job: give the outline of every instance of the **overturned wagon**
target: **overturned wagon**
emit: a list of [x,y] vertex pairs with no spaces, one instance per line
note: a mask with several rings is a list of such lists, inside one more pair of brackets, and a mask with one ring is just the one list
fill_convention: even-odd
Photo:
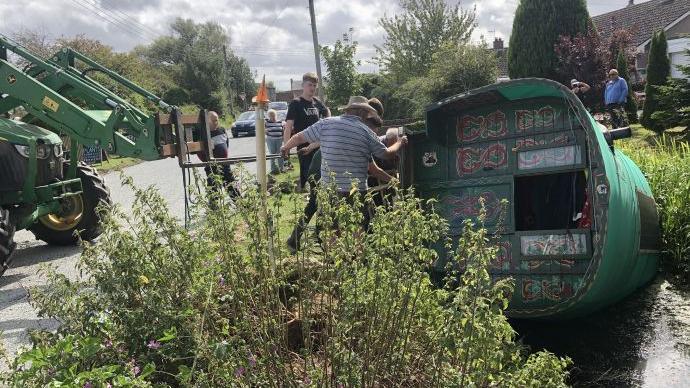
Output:
[[[638,167],[613,145],[614,131],[606,132],[596,123],[577,98],[568,89],[553,81],[542,79],[521,79],[496,84],[443,100],[429,107],[426,114],[426,131],[412,135],[404,167],[404,183],[415,187],[421,197],[438,199],[438,209],[449,222],[451,237],[459,236],[464,219],[478,217],[481,197],[485,202],[487,228],[496,234],[500,253],[490,266],[493,278],[514,277],[515,289],[508,311],[510,316],[526,318],[566,318],[584,315],[622,299],[654,277],[658,265],[659,235],[657,209],[648,184]],[[442,272],[446,265],[446,256],[441,254],[434,271]]]

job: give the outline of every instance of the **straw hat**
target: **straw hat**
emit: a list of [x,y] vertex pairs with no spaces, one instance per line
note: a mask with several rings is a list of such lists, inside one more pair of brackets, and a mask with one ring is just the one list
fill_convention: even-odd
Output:
[[378,113],[368,102],[368,98],[361,96],[351,96],[349,99],[348,104],[344,106],[341,106],[338,108],[341,112],[348,109],[357,108],[366,110],[372,113],[378,117]]

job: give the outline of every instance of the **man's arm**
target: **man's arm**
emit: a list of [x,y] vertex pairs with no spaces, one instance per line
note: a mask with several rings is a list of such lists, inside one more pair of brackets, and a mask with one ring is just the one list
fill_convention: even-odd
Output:
[[621,78],[623,82],[620,84],[622,84],[621,89],[621,95],[619,99],[619,100],[621,103],[625,103],[627,99],[628,93],[628,87],[627,82],[625,79]]
[[303,155],[307,155],[311,153],[320,147],[320,142],[312,142],[307,146],[298,150],[298,153]]
[[386,183],[392,180],[393,177],[390,175],[384,170],[379,167],[376,163],[372,161],[372,162],[369,163],[368,168],[368,174],[382,182]]
[[286,114],[283,137],[283,144],[287,143],[287,142],[291,137],[293,133],[295,120],[297,118],[299,109],[299,102],[296,100],[292,100],[288,106]]
[[401,147],[407,144],[407,138],[408,137],[404,136],[400,138],[394,143],[394,144],[386,148],[384,153],[381,155],[382,159],[393,159],[397,154]]
[[289,138],[290,139],[286,142],[285,142],[281,148],[281,154],[284,156],[288,154],[290,150],[300,144],[307,142],[306,140],[303,132],[301,132]]
[[292,133],[294,126],[294,120],[287,120],[285,123],[284,128],[283,138],[283,142],[285,145],[292,135]]
[[306,143],[311,143],[318,142],[320,139],[321,124],[322,125],[324,121],[319,121],[300,132],[289,138],[289,139],[281,148],[281,154],[284,156],[288,155],[290,150],[295,147],[301,144]]

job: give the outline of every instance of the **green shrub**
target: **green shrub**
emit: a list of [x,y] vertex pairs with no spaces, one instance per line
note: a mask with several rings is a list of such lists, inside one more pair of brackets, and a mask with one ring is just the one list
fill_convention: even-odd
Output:
[[690,274],[690,147],[687,143],[679,141],[665,135],[657,142],[655,148],[630,146],[623,143],[623,149],[637,164],[643,172],[649,182],[660,211],[662,238],[665,249],[665,258],[667,268],[675,272]]
[[269,200],[267,210],[261,210],[262,197],[251,189],[231,207],[223,198],[214,198],[215,211],[208,210],[206,198],[197,198],[191,230],[186,230],[169,213],[164,200],[154,189],[134,189],[136,197],[130,217],[115,208],[106,217],[103,236],[97,244],[86,247],[79,264],[84,276],[74,282],[50,270],[48,287],[32,290],[32,299],[42,315],[56,318],[62,324],[58,332],[37,334],[33,347],[14,360],[12,371],[2,377],[6,385],[21,386],[142,386],[147,384],[167,386],[445,386],[565,386],[569,361],[542,352],[525,357],[523,348],[514,342],[514,333],[503,313],[514,284],[506,279],[493,284],[486,268],[496,253],[483,229],[475,229],[469,222],[454,254],[464,272],[449,278],[447,287],[433,288],[426,271],[438,254],[428,247],[445,236],[447,224],[420,200],[401,190],[389,210],[379,209],[372,221],[372,234],[359,233],[360,201],[350,205],[323,189],[319,194],[321,211],[316,220],[322,228],[320,245],[310,235],[299,254],[289,255],[280,242],[286,238],[272,228],[297,208],[286,210],[281,192]]

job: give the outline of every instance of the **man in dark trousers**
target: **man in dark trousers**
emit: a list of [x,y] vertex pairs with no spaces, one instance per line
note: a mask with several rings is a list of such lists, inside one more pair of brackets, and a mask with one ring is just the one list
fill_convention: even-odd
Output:
[[[310,72],[303,75],[302,84],[303,91],[301,96],[293,100],[289,105],[286,117],[283,139],[283,145],[294,135],[302,131],[313,124],[317,122],[322,118],[330,116],[330,112],[320,100],[314,96],[319,82],[318,77],[315,73]],[[300,171],[300,186],[303,190],[308,179],[308,172],[313,156],[313,152],[302,152],[298,154]],[[297,146],[298,151],[307,146],[308,142]]]
[[[221,192],[224,187],[228,192],[231,198],[239,196],[238,189],[234,186],[235,178],[229,165],[212,165],[214,164],[203,167],[207,176],[207,183],[209,188],[216,194]],[[213,111],[208,111],[208,121],[211,137],[211,141],[213,145],[213,158],[228,158],[228,146],[229,140],[225,128],[219,126],[219,118],[217,113]],[[222,182],[222,187],[219,186],[218,177]],[[199,158],[206,162],[205,158]]]
[[628,86],[626,80],[620,77],[617,69],[611,69],[608,74],[609,80],[606,84],[605,95],[605,104],[607,111],[611,114],[612,129],[621,128],[628,125],[625,109],[625,105],[627,101],[628,91]]

